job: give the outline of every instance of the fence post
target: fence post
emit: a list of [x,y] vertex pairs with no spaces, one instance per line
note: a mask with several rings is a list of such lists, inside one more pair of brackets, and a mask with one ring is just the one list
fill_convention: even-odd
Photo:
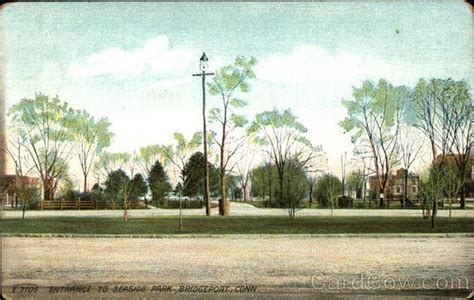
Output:
[[95,197],[94,202],[94,209],[97,209],[97,200]]
[[76,201],[77,203],[77,207],[79,211],[80,209],[80,197],[76,199],[78,200]]
[[63,198],[60,198],[60,210],[64,209],[63,208]]

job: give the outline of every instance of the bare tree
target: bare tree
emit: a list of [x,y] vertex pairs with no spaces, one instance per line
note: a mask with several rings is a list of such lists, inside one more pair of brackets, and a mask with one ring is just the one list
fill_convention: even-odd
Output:
[[6,148],[6,152],[13,162],[15,166],[15,179],[14,186],[15,196],[19,198],[22,210],[22,219],[24,219],[26,210],[27,207],[35,195],[39,190],[34,182],[33,182],[28,178],[34,171],[35,167],[27,151],[28,138],[18,132],[17,128],[11,127],[9,130],[8,143]]
[[256,145],[247,140],[244,146],[240,148],[238,152],[238,156],[236,156],[235,169],[239,179],[241,187],[242,187],[243,201],[247,202],[250,194],[251,176],[251,172],[254,166],[255,162],[255,158],[257,151]]
[[465,207],[465,200],[464,183],[470,157],[472,137],[472,121],[471,117],[472,103],[468,85],[465,81],[455,81],[449,78],[447,79],[432,79],[428,81],[421,79],[417,84],[413,93],[413,105],[412,110],[415,114],[416,120],[414,124],[428,139],[430,143],[433,161],[437,159],[447,161],[447,155],[452,155],[456,163],[458,170],[458,175],[461,182],[461,208]]
[[34,99],[23,99],[18,103],[11,107],[9,114],[11,117],[11,124],[17,127],[20,135],[29,142],[24,145],[34,165],[36,173],[39,175],[43,186],[43,198],[46,200],[53,200],[58,177],[65,173],[67,166],[74,148],[72,147],[73,135],[71,131],[72,123],[74,112],[66,103],[61,102],[58,97],[52,98],[41,94],[37,94]]
[[[220,95],[222,102],[218,108],[213,108],[210,112],[210,121],[218,124],[220,128],[219,133],[219,139],[216,135],[215,143],[219,148],[220,155],[221,199],[219,206],[219,213],[224,216],[229,214],[229,204],[226,195],[226,177],[228,173],[228,162],[238,149],[238,145],[241,144],[242,139],[231,135],[236,128],[242,128],[247,122],[245,117],[236,113],[234,110],[247,105],[246,101],[236,98],[235,95],[237,92],[244,93],[248,93],[250,88],[248,80],[256,77],[252,69],[256,63],[256,59],[252,57],[249,59],[239,56],[232,65],[225,66],[219,70],[208,85],[210,95]],[[230,141],[233,138],[237,140]],[[229,146],[232,143],[234,147]]]
[[339,125],[347,132],[353,132],[352,141],[361,143],[370,148],[374,162],[375,172],[378,180],[380,197],[379,200],[379,206],[384,207],[392,169],[397,163],[397,147],[399,132],[405,101],[408,96],[408,91],[406,87],[394,87],[384,80],[380,80],[376,86],[371,81],[365,81],[361,88],[353,88],[353,100],[343,100],[343,105],[347,108],[348,116]]
[[409,201],[408,196],[408,179],[411,168],[418,158],[420,154],[423,154],[424,145],[424,141],[419,131],[414,128],[407,125],[403,125],[400,129],[399,134],[400,135],[399,140],[398,150],[400,157],[400,161],[405,171],[404,176],[404,198],[402,203],[402,207],[406,207],[407,202]]
[[305,134],[307,130],[288,109],[282,112],[275,109],[271,111],[266,111],[257,115],[248,130],[250,136],[258,143],[265,147],[265,151],[270,161],[275,165],[278,177],[279,190],[278,191],[278,201],[281,206],[286,205],[293,211],[295,206],[295,199],[289,199],[287,194],[291,185],[287,186],[286,194],[284,190],[284,184],[290,174],[290,170],[304,170],[317,151],[306,138]]

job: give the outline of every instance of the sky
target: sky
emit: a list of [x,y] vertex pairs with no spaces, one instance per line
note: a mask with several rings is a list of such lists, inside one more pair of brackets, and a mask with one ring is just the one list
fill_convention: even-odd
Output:
[[[468,80],[472,85],[472,12],[461,0],[417,3],[339,3],[335,2],[313,3],[229,3],[15,3],[4,6],[1,11],[5,96],[7,108],[23,98],[33,98],[36,92],[58,97],[78,109],[84,109],[96,117],[108,117],[115,136],[110,151],[134,151],[145,145],[173,143],[173,132],[182,132],[188,136],[201,129],[201,114],[202,96],[200,79],[191,75],[199,71],[199,58],[204,50],[209,58],[211,72],[231,62],[239,55],[256,57],[258,63],[255,67],[256,79],[250,81],[251,91],[243,97],[250,104],[241,111],[250,117],[265,110],[290,108],[308,129],[307,136],[313,144],[322,146],[328,156],[330,166],[336,174],[340,171],[340,155],[353,152],[350,137],[337,125],[346,115],[340,99],[350,99],[352,88],[367,79],[376,81],[381,77],[396,85],[414,86],[419,78],[446,77]],[[209,108],[219,105],[219,97],[208,97]]]

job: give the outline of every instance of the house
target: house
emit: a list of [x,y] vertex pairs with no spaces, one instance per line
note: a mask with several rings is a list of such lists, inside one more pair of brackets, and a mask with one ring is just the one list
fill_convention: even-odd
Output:
[[[404,201],[405,185],[405,180],[406,170],[402,168],[396,171],[396,173],[390,175],[388,185],[387,183],[386,196],[388,201],[400,201],[403,206]],[[413,172],[409,172],[407,178],[407,196],[408,200],[407,204],[412,205],[417,200],[417,196],[419,191],[419,176]],[[377,176],[369,176],[369,186],[372,191],[377,191],[379,187],[379,182]]]
[[35,177],[22,176],[10,175],[0,175],[0,198],[4,205],[14,205],[12,204],[18,205],[15,193],[15,185],[18,183],[30,185],[35,185],[39,183],[39,178]]

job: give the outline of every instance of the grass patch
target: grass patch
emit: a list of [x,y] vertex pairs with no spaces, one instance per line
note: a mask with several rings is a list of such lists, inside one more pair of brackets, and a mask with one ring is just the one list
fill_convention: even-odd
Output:
[[87,234],[218,234],[314,234],[355,233],[359,234],[370,233],[470,233],[474,232],[474,218],[457,218],[437,217],[437,228],[433,230],[430,226],[430,220],[419,217],[362,217],[358,216],[344,217],[297,217],[294,221],[286,217],[253,217],[249,216],[241,217],[227,217],[185,216],[183,220],[184,230],[179,229],[179,217],[132,218],[126,223],[120,218],[90,218],[68,217],[15,219],[2,219],[3,233],[64,233]]

